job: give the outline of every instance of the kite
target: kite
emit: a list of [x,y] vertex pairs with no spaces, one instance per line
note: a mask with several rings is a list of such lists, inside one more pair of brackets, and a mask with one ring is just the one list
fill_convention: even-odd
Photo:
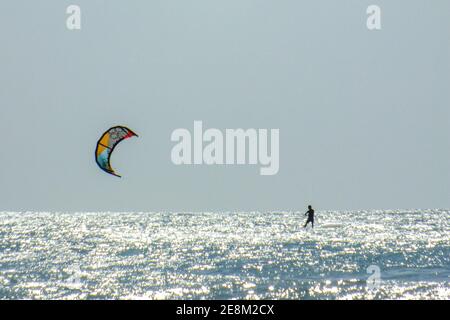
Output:
[[100,138],[97,143],[95,153],[95,158],[96,162],[101,169],[106,172],[115,176],[122,177],[114,172],[110,164],[110,158],[112,153],[114,149],[121,141],[138,135],[128,128],[121,126],[116,126],[107,130]]

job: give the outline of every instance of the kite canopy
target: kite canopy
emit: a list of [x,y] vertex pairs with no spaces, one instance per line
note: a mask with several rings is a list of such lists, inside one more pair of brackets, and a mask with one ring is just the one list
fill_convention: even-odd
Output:
[[110,158],[112,153],[114,149],[121,141],[134,136],[138,136],[133,131],[123,126],[116,126],[107,130],[101,137],[98,141],[96,147],[95,156],[96,162],[101,169],[110,174],[120,177],[120,175],[116,174],[112,168],[110,164]]

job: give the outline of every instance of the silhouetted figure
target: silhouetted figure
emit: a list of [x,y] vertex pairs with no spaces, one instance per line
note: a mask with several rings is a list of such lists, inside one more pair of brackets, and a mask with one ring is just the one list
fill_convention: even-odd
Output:
[[311,205],[308,206],[308,210],[305,214],[305,216],[308,215],[308,218],[304,226],[305,229],[307,225],[310,221],[312,225],[312,229],[314,226],[314,211]]

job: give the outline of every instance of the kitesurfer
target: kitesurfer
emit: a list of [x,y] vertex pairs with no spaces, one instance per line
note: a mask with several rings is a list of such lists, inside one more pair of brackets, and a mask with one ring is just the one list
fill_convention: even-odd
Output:
[[308,210],[305,214],[305,216],[308,215],[308,218],[304,226],[305,229],[307,225],[310,221],[312,225],[312,229],[314,226],[314,210],[311,205],[308,205]]

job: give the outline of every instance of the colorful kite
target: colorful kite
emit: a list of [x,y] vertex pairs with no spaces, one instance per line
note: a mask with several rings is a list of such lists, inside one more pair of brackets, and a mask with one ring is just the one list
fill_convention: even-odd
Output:
[[139,136],[131,130],[125,127],[121,126],[116,126],[107,130],[101,137],[98,141],[96,147],[95,156],[96,162],[101,169],[108,173],[118,177],[122,177],[115,173],[110,164],[110,158],[113,151],[117,144],[126,139],[135,136]]

